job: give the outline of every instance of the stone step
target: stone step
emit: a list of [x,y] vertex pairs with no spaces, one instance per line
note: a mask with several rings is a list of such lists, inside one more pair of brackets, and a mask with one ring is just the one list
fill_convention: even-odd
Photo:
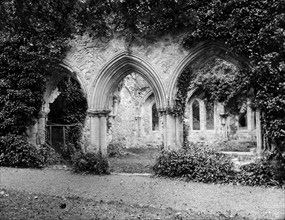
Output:
[[231,158],[232,163],[233,162],[235,172],[236,171],[240,171],[240,167],[247,165],[251,163],[255,162],[256,158],[257,158],[255,153],[253,151],[249,152],[235,152],[223,151],[219,153],[226,155]]

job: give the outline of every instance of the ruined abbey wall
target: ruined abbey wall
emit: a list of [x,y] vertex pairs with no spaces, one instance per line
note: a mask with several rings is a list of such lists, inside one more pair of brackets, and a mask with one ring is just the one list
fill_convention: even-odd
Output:
[[[200,69],[210,60],[219,58],[238,66],[241,59],[228,51],[223,45],[213,42],[206,42],[195,45],[188,51],[181,46],[181,37],[166,36],[146,41],[127,42],[124,37],[117,36],[110,40],[106,41],[95,39],[87,35],[82,35],[70,40],[70,48],[61,66],[66,74],[70,75],[77,79],[81,85],[88,102],[88,116],[86,120],[84,141],[87,150],[98,150],[105,154],[107,149],[107,145],[110,140],[110,130],[118,115],[126,110],[119,108],[119,85],[125,77],[133,73],[137,74],[143,78],[152,90],[154,100],[146,99],[141,104],[140,114],[134,110],[138,126],[136,130],[130,131],[131,135],[151,140],[155,139],[162,143],[168,148],[177,149],[182,146],[184,126],[179,118],[171,114],[167,109],[173,107],[177,90],[177,82],[181,74],[186,68],[190,68],[194,73]],[[248,108],[247,121],[247,129],[239,129],[232,137],[231,122],[231,117],[226,116],[223,108],[216,105],[214,115],[215,124],[214,131],[208,132],[203,123],[204,111],[202,102],[200,108],[201,122],[200,131],[189,130],[188,140],[202,141],[213,138],[226,140],[231,138],[256,141],[258,146],[261,146],[261,139],[258,113],[254,113]],[[154,129],[151,133],[146,130],[149,112],[154,102],[159,114],[158,132]],[[43,113],[48,107],[49,97],[56,86],[61,74],[56,74],[48,83],[48,92],[45,96],[46,103],[43,107]],[[191,127],[191,111],[186,111],[186,123],[188,118],[188,127]],[[44,121],[38,127],[43,127]],[[121,114],[122,120],[128,120],[124,118]]]

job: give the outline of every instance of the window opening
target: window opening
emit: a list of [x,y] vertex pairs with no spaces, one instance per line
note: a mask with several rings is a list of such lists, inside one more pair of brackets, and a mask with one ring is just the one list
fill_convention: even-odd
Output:
[[246,129],[247,127],[247,105],[245,104],[243,104],[240,110],[238,117],[239,128],[242,129]]
[[205,103],[206,109],[206,129],[209,130],[214,130],[214,103],[212,102],[207,102]]
[[159,120],[158,112],[156,106],[156,104],[153,104],[152,109],[152,130],[158,130]]
[[192,114],[193,118],[192,116],[193,120],[193,130],[200,130],[200,108],[199,103],[196,99],[192,104]]

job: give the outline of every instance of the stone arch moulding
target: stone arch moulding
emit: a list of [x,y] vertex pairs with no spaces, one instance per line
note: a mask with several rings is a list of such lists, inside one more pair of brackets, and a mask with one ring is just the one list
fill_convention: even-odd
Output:
[[29,139],[30,142],[35,145],[40,144],[44,144],[46,139],[45,135],[46,123],[47,116],[50,110],[49,107],[50,103],[54,102],[54,101],[58,96],[60,94],[57,88],[58,83],[66,76],[70,76],[79,82],[80,85],[84,95],[87,98],[86,90],[82,81],[78,76],[72,69],[67,66],[63,64],[62,64],[55,66],[47,83],[46,84],[46,90],[43,95],[43,100],[44,102],[40,111],[37,119],[35,119],[35,124],[27,128]]
[[220,58],[232,63],[238,66],[243,65],[250,66],[248,62],[244,58],[237,56],[231,52],[229,50],[224,44],[217,42],[204,42],[195,47],[189,54],[180,61],[173,73],[170,80],[167,97],[169,97],[169,105],[172,106],[174,105],[175,96],[177,91],[177,84],[179,77],[182,73],[188,66],[192,67],[194,66],[198,68],[212,59],[216,58]]
[[104,66],[98,75],[94,80],[90,91],[91,97],[90,108],[94,111],[110,110],[112,103],[112,94],[116,89],[119,83],[124,77],[133,72],[137,73],[145,79],[151,87],[155,96],[155,98],[159,108],[164,108],[166,105],[166,94],[164,86],[159,76],[159,75],[151,65],[139,57],[124,52],[117,55],[108,63]]
[[74,71],[69,67],[64,64],[61,64],[56,67],[46,85],[46,90],[43,97],[44,101],[44,105],[42,110],[47,114],[48,112],[44,109],[49,107],[46,105],[49,105],[50,99],[56,89],[56,88],[58,84],[65,76],[69,76],[76,80],[80,85],[81,89],[83,93],[87,100],[87,91],[83,82],[79,74]]
[[140,104],[141,105],[142,105],[153,95],[153,91],[151,89],[143,98]]
[[75,71],[74,71],[68,66],[64,64],[60,64],[55,70],[52,74],[49,80],[46,85],[46,90],[44,94],[44,101],[46,102],[49,98],[52,93],[56,88],[59,82],[66,76],[70,76],[74,79],[79,82],[81,89],[85,97],[87,98],[87,91],[85,86],[79,74]]

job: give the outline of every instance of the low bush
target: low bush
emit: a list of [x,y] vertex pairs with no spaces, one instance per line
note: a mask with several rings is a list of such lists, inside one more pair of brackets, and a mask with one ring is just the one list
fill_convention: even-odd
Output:
[[254,186],[270,186],[285,187],[285,159],[280,155],[277,156],[273,154],[253,163],[242,166],[239,172],[235,171],[232,163],[228,157],[208,148],[201,148],[201,145],[188,145],[188,147],[175,151],[162,151],[160,155],[157,159],[153,169],[156,175],[174,178],[182,178],[187,181],[191,180],[194,181],[206,183],[229,183]]
[[72,161],[73,162],[72,167],[73,172],[78,173],[84,173],[101,175],[102,174],[109,174],[108,168],[109,170],[109,165],[107,159],[100,154],[89,152],[91,153],[76,153],[73,158]]
[[50,165],[65,164],[66,162],[62,156],[63,155],[61,155],[55,151],[55,149],[50,146],[51,145],[45,144],[41,146],[38,149],[40,153],[44,158],[44,165],[46,166]]
[[46,160],[44,156],[41,151],[39,151],[37,147],[29,143],[28,142],[26,137],[25,136],[17,135],[6,135],[8,136],[4,136],[0,137],[0,166],[16,167],[27,168],[41,168],[45,166],[45,162]]
[[108,144],[107,149],[108,157],[116,157],[120,156],[124,154],[126,148],[124,142],[120,140],[113,140]]
[[269,157],[267,156],[262,159],[250,164],[242,166],[240,171],[236,175],[235,182],[239,183],[243,185],[258,186],[276,186],[283,187],[285,184],[285,159],[281,156],[276,157],[276,155],[272,154]]
[[190,180],[207,183],[212,183],[216,182],[223,183],[227,183],[231,181],[234,175],[233,166],[230,160],[225,156],[213,151],[209,149],[203,149],[193,146],[176,151],[162,151],[161,155],[157,159],[153,169],[156,175],[162,176],[183,178],[188,181]]

